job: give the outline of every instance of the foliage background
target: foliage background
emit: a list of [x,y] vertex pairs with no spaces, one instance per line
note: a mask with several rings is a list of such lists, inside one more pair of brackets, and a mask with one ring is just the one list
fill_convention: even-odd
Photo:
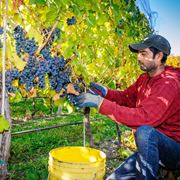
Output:
[[[139,10],[135,5],[134,0],[68,0],[14,0],[9,2],[8,19],[7,40],[6,63],[6,69],[12,69],[16,67],[22,71],[26,63],[22,58],[26,58],[26,53],[21,57],[16,56],[15,43],[13,36],[13,30],[17,25],[21,25],[26,32],[27,37],[32,38],[33,36],[40,46],[47,40],[42,33],[43,29],[55,26],[59,28],[61,32],[61,38],[54,43],[51,51],[53,55],[62,55],[66,58],[73,69],[73,73],[71,79],[73,83],[80,75],[88,85],[92,81],[102,84],[114,89],[119,88],[123,89],[134,82],[141,72],[137,63],[135,55],[130,52],[128,48],[128,44],[138,42],[154,31],[150,27],[147,18]],[[24,179],[43,179],[47,177],[47,162],[49,150],[60,145],[78,145],[82,143],[74,137],[82,135],[81,129],[74,130],[68,128],[63,131],[54,131],[48,134],[45,133],[33,135],[28,135],[18,138],[12,140],[12,146],[10,164],[10,179]],[[106,138],[115,138],[112,122],[107,120],[107,124],[94,124],[93,132],[98,142]],[[47,80],[47,85],[45,89],[41,90],[36,87],[38,95],[51,97],[55,95],[55,92],[51,91]],[[3,19],[5,12],[5,0],[0,1],[0,26],[3,26]],[[168,64],[180,67],[180,57],[176,57],[170,56],[168,60]],[[23,96],[31,96],[21,88],[21,94],[17,93],[15,101],[21,101]],[[38,122],[36,125],[27,124],[27,127],[22,125],[14,127],[13,131],[39,126]],[[66,20],[74,16],[78,22],[74,25],[68,26]],[[0,56],[2,56],[2,52],[0,49]],[[48,105],[47,100],[43,101]],[[18,81],[13,83],[18,85]],[[42,126],[43,121],[39,122]],[[40,54],[37,50],[37,56]],[[59,106],[61,102],[56,104]],[[55,124],[59,123],[55,120]]]
[[[128,44],[142,39],[148,35],[152,31],[149,27],[149,23],[143,14],[139,12],[138,8],[134,5],[134,0],[124,1],[97,1],[67,0],[63,1],[55,0],[26,0],[22,1],[9,1],[8,22],[7,65],[7,70],[16,67],[20,70],[22,70],[26,63],[21,59],[26,58],[26,54],[20,58],[16,55],[15,44],[12,34],[15,26],[20,25],[26,30],[28,38],[34,37],[41,47],[45,40],[42,34],[42,30],[49,27],[57,26],[61,31],[61,39],[55,42],[51,51],[53,55],[62,55],[69,60],[73,70],[72,81],[76,80],[78,76],[82,75],[87,84],[91,81],[95,81],[116,89],[116,84],[121,84],[121,88],[125,88],[135,80],[140,71],[138,68],[134,55],[129,52],[128,48]],[[78,22],[74,25],[68,26],[66,20],[74,16]],[[3,17],[4,9],[2,0],[1,7],[1,17]],[[47,88],[44,93],[48,94]]]

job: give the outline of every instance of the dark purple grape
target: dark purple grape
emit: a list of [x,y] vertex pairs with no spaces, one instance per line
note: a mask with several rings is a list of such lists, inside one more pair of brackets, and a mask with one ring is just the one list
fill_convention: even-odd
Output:
[[37,43],[37,41],[36,43],[33,37],[30,41],[29,39],[25,37],[25,32],[24,34],[23,28],[18,25],[14,30],[14,38],[16,41],[15,43],[17,55],[20,56],[21,56],[22,53],[28,53],[29,55],[33,55],[37,49],[38,48]]
[[75,25],[76,23],[77,22],[75,17],[73,16],[72,18],[68,18],[67,20],[67,24],[70,25]]
[[18,79],[19,77],[19,71],[17,69],[13,69],[11,70],[7,70],[5,74],[5,82],[7,91],[11,93],[15,93],[15,92],[17,88],[17,87],[12,86],[13,81]]
[[0,48],[4,47],[3,46],[1,42],[1,39],[0,41]]
[[[27,63],[23,70],[17,73],[19,73],[17,79],[19,79],[19,85],[24,84],[25,86],[26,91],[30,91],[31,89],[37,85],[40,89],[44,89],[46,84],[46,77],[48,77],[49,78],[50,88],[56,91],[57,92],[64,90],[63,96],[67,95],[66,91],[66,87],[71,81],[70,77],[72,71],[70,66],[66,67],[66,61],[63,56],[52,56],[51,49],[52,42],[60,38],[60,30],[57,28],[54,30],[50,38],[49,42],[40,52],[40,54],[44,57],[38,58],[37,59],[36,51],[38,47],[38,43],[33,39],[35,38],[30,39],[27,37],[25,32],[21,26],[17,26],[14,30],[14,36],[17,55],[20,56],[25,53],[26,54],[28,54],[28,58]],[[9,92],[13,92],[15,89],[11,86],[12,84],[13,75],[9,76],[7,75],[7,79],[9,78],[9,84],[7,84],[7,87]],[[49,29],[44,29],[42,32],[46,38],[48,37],[48,33],[50,32],[52,28],[47,28]],[[76,21],[76,20],[73,16],[71,20],[75,25]]]
[[4,32],[2,27],[0,27],[0,35],[4,33],[2,32]]

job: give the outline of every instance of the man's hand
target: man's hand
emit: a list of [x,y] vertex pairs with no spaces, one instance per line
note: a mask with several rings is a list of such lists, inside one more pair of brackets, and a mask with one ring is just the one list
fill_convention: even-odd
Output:
[[99,95],[103,97],[105,97],[107,93],[108,89],[105,87],[94,83],[90,83],[90,90],[89,91],[93,94]]
[[101,104],[103,100],[103,98],[102,97],[98,95],[94,95],[90,93],[85,93],[80,95],[76,97],[75,96],[75,101],[74,105],[81,108],[86,107],[99,107]]
[[0,116],[0,133],[4,133],[3,132],[8,130],[10,127],[9,122],[2,116]]

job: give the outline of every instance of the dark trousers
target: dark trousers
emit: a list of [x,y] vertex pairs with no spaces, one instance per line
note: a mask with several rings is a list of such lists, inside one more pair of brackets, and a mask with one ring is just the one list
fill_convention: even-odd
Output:
[[140,180],[148,180],[161,179],[160,175],[159,174],[160,167],[161,167],[172,170],[180,168],[180,143],[177,142],[168,137],[154,128],[150,126],[142,126],[137,129],[135,136],[135,139],[137,147],[137,151],[128,158],[126,159],[124,163],[119,166],[110,176],[105,179],[108,180],[135,180],[133,179]]

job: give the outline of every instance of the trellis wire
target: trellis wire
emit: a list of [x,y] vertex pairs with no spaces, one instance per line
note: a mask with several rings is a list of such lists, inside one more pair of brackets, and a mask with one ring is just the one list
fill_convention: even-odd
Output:
[[[48,130],[61,127],[72,125],[75,125],[84,124],[84,121],[76,121],[78,122],[73,122],[69,123],[61,124],[53,126],[50,126],[42,128],[38,128],[27,130],[16,132],[10,134],[13,136],[15,136],[29,133],[38,132],[46,130]],[[93,121],[98,121],[99,119],[98,118],[96,119],[90,120]],[[101,119],[102,121],[102,118]]]

